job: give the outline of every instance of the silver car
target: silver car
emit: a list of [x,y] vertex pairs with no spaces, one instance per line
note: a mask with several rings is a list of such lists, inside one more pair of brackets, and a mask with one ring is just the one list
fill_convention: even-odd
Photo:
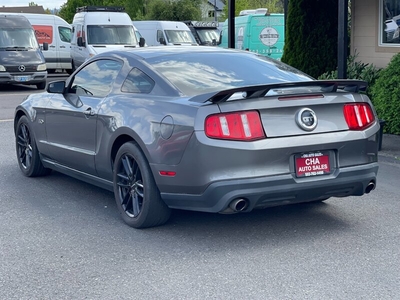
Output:
[[294,203],[323,201],[331,197],[360,196],[375,189],[377,172],[379,123],[374,108],[365,93],[366,82],[353,80],[318,81],[295,69],[278,61],[249,52],[211,47],[194,47],[149,47],[127,51],[112,51],[97,55],[77,69],[67,80],[50,83],[44,93],[31,95],[16,108],[15,117],[16,153],[20,169],[27,177],[44,175],[54,170],[113,191],[118,209],[127,225],[137,228],[156,226],[168,221],[172,208],[217,213],[249,212],[255,209]]

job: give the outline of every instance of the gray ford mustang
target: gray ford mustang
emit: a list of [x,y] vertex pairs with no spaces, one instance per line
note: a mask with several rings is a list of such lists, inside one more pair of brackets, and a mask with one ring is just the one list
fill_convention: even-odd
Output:
[[15,119],[16,152],[20,169],[27,177],[44,175],[55,170],[110,190],[114,192],[117,206],[125,222],[132,227],[141,228],[160,225],[168,221],[172,209],[180,209],[219,213],[249,212],[253,209],[292,203],[323,201],[331,197],[361,196],[375,188],[378,169],[377,160],[379,125],[375,110],[365,93],[366,82],[353,80],[318,81],[283,63],[250,52],[212,47],[149,47],[129,51],[109,52],[97,55],[77,69],[67,80],[50,83],[44,93],[31,95],[16,108]]

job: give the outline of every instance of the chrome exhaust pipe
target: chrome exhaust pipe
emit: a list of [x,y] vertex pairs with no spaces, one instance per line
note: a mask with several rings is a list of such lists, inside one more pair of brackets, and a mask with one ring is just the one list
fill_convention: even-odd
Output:
[[375,189],[376,186],[374,181],[373,181],[369,182],[369,183],[366,188],[365,191],[366,194],[370,193],[371,191]]
[[232,201],[229,206],[234,212],[240,212],[244,210],[248,207],[248,200],[241,198],[239,198]]

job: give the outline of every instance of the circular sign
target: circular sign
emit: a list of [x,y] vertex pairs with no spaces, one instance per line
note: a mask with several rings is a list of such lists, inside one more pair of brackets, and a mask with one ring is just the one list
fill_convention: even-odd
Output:
[[275,29],[271,27],[267,27],[263,29],[260,34],[260,39],[263,44],[267,46],[272,46],[276,44],[279,38],[279,34],[276,29]]

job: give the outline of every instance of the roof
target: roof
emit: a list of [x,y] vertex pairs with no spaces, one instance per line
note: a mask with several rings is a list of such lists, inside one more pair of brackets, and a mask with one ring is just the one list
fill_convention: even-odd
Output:
[[208,0],[208,3],[214,7],[215,5],[217,9],[218,10],[222,10],[225,5],[221,0]]
[[17,13],[34,13],[45,14],[45,10],[44,10],[43,6],[25,6],[11,7],[7,7],[4,6],[0,7],[0,12]]

